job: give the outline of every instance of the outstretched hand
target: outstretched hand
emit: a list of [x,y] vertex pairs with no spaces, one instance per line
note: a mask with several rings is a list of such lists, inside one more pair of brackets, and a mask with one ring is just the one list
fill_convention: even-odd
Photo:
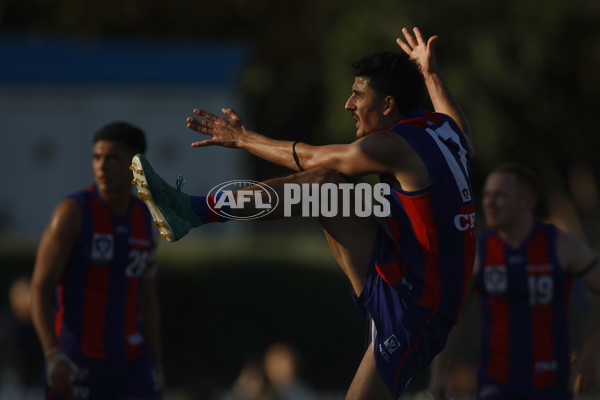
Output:
[[414,27],[413,30],[414,36],[407,28],[403,28],[402,32],[406,41],[405,43],[400,37],[395,40],[402,49],[419,67],[422,73],[425,75],[438,72],[437,62],[435,56],[435,44],[439,38],[439,36],[431,36],[426,43],[418,27]]
[[597,362],[597,353],[586,351],[581,351],[572,362],[570,379],[569,384],[574,393],[577,394],[585,392],[594,384],[596,376]]
[[234,110],[223,108],[222,111],[227,117],[221,117],[200,109],[194,109],[193,113],[203,118],[187,117],[187,127],[192,130],[211,137],[212,138],[192,143],[192,147],[200,147],[216,145],[227,147],[240,147],[240,143],[243,139],[247,132],[240,117],[236,114]]

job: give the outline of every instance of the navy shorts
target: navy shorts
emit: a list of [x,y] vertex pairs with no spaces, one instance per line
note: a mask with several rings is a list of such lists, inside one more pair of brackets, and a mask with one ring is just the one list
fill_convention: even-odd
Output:
[[511,400],[516,399],[539,400],[572,400],[573,394],[567,387],[559,388],[529,389],[521,387],[515,388],[511,388],[506,385],[500,384],[484,377],[478,376],[478,388],[477,399],[482,400]]
[[379,275],[372,265],[368,271],[363,290],[359,297],[354,296],[355,304],[363,316],[369,317],[371,324],[371,338],[370,343],[374,352],[377,369],[395,399],[399,398],[413,376],[429,365],[433,358],[444,348],[448,335],[454,324],[434,311],[420,306],[404,297],[385,282]]
[[46,400],[71,400],[75,399],[96,400],[104,400],[116,398],[134,398],[159,399],[158,385],[156,372],[148,351],[144,351],[140,356],[131,361],[122,363],[101,361],[76,354],[67,354],[78,367],[80,371],[79,377],[73,383],[75,394],[75,398],[69,398],[52,394],[45,381]]

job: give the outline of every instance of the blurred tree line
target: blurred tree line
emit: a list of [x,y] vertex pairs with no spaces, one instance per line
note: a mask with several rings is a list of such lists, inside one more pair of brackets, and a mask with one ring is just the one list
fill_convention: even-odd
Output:
[[[593,242],[600,228],[597,178],[600,172],[596,149],[600,143],[595,115],[600,91],[600,2],[593,0],[548,0],[542,3],[531,0],[509,0],[501,2],[458,0],[452,2],[393,0],[367,2],[356,0],[307,0],[300,3],[271,0],[225,0],[219,1],[149,0],[60,1],[44,0],[4,0],[0,5],[0,32],[32,32],[93,37],[124,37],[213,40],[247,43],[254,55],[238,83],[245,100],[244,118],[250,127],[275,138],[304,140],[316,144],[351,141],[354,133],[354,122],[343,108],[353,81],[349,67],[351,62],[365,54],[385,49],[396,49],[395,40],[403,26],[419,26],[426,35],[439,34],[438,59],[447,81],[470,118],[478,154],[475,161],[474,185],[478,191],[485,175],[494,164],[504,160],[521,161],[533,168],[542,178],[545,201],[539,212],[551,215],[563,227],[585,235]],[[286,172],[257,161],[255,175],[261,179]]]

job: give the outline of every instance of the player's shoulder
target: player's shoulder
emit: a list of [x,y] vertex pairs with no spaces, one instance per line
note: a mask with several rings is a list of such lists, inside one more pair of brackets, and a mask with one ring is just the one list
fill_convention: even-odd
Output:
[[576,234],[557,227],[554,227],[556,238],[557,245],[567,250],[573,251],[577,251],[577,250],[588,246],[582,237]]
[[72,216],[77,214],[81,215],[81,207],[79,203],[76,198],[70,197],[66,197],[60,201],[57,205],[55,209],[55,214],[63,215],[67,217]]
[[556,227],[556,249],[557,255],[563,268],[571,272],[580,270],[583,267],[595,256],[595,252],[585,240],[579,235]]
[[53,212],[47,227],[47,231],[60,236],[75,236],[81,231],[82,215],[81,207],[75,199],[68,197],[58,203]]

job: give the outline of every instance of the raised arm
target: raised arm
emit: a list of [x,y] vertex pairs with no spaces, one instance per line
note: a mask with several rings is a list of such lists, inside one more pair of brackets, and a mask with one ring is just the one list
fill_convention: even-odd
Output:
[[401,29],[406,41],[405,43],[401,38],[397,38],[397,44],[418,64],[420,69],[423,74],[426,86],[435,111],[448,115],[454,119],[463,132],[469,145],[471,154],[473,154],[474,150],[470,126],[467,118],[446,84],[439,71],[435,55],[435,45],[439,38],[438,36],[432,36],[426,42],[419,29],[415,27],[413,30],[414,35],[406,28]]

